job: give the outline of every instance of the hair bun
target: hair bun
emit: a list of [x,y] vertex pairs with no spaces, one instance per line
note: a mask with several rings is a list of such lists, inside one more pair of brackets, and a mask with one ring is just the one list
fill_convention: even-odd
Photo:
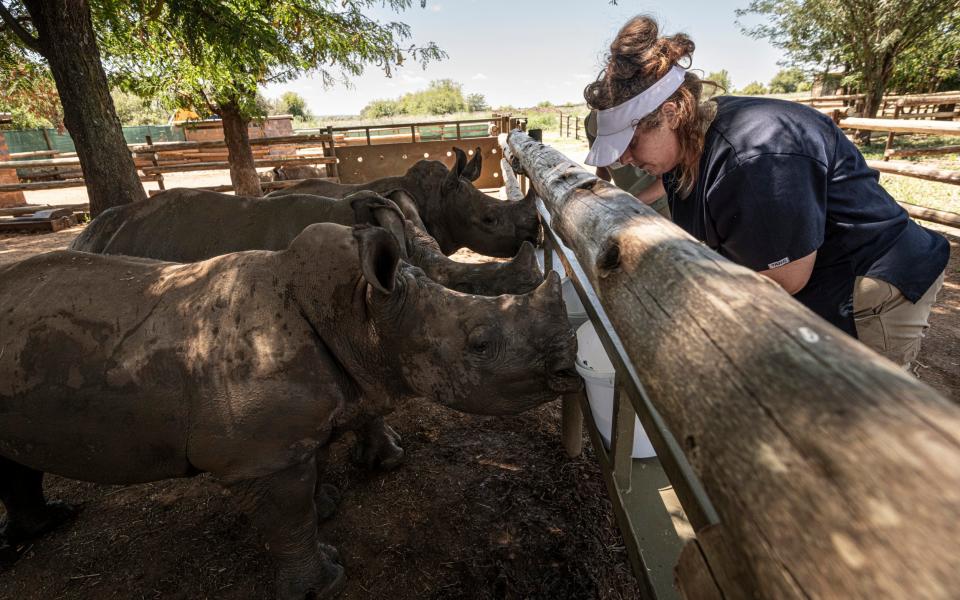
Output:
[[660,37],[658,23],[651,17],[643,15],[630,19],[620,30],[610,46],[610,54],[607,69],[607,77],[620,80],[638,78],[650,84],[664,75],[674,65],[685,59],[689,63],[695,48],[693,41],[685,34],[677,34],[667,37]]

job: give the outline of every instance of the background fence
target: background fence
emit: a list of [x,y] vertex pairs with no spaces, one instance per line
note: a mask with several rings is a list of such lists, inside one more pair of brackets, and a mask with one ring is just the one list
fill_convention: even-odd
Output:
[[[33,152],[51,150],[58,152],[75,152],[75,147],[72,140],[66,131],[62,134],[58,133],[56,129],[49,128],[45,129],[17,130],[3,131],[10,153]],[[123,127],[123,134],[127,144],[145,143],[148,135],[156,142],[175,141],[185,141],[183,129],[177,127],[161,125],[147,125],[145,126],[129,126]]]

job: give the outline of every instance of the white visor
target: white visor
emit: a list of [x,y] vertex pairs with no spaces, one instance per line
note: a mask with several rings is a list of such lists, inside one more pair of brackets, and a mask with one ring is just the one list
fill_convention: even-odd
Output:
[[673,66],[669,72],[648,88],[636,96],[612,108],[597,111],[597,136],[585,160],[588,165],[605,167],[617,161],[630,144],[636,126],[640,120],[654,111],[674,93],[683,83],[686,71],[682,67]]

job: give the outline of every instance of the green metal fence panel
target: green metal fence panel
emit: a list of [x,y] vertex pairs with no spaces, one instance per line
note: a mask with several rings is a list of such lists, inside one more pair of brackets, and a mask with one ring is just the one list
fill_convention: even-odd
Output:
[[[163,141],[185,141],[183,129],[165,125],[123,126],[123,134],[127,144],[138,143],[145,143],[147,134],[151,136],[154,142]],[[3,132],[11,153],[38,151],[44,151],[49,149],[42,128],[31,130],[8,130]],[[53,149],[59,152],[75,152],[75,147],[68,133],[59,134],[55,129],[46,129]]]

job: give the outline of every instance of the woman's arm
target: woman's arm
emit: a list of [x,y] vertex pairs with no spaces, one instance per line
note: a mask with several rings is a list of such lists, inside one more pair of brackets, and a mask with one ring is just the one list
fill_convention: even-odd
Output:
[[642,202],[647,205],[651,204],[666,194],[665,189],[662,182],[662,178],[658,177],[654,182],[644,189],[636,194],[636,197]]
[[777,268],[757,272],[771,279],[777,283],[786,291],[793,296],[804,288],[810,279],[817,254],[817,250],[808,255]]

